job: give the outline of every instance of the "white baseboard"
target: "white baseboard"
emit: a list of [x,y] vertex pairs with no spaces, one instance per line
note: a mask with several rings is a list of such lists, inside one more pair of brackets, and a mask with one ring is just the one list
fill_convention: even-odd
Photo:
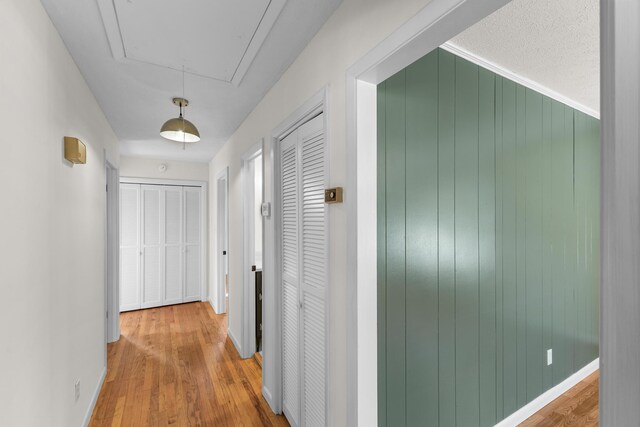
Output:
[[106,376],[107,369],[104,367],[99,379],[96,387],[92,396],[89,406],[85,415],[83,423],[83,427],[87,427],[88,426],[92,416],[102,387]]
[[497,427],[513,427],[523,422],[537,412],[580,382],[597,370],[599,366],[599,358],[597,358],[562,382],[547,391],[494,426]]
[[218,314],[215,308],[215,306],[212,300],[210,298],[207,300],[209,304],[213,310],[215,314]]
[[221,314],[225,314],[226,312],[225,310],[220,308],[221,307],[216,307],[216,303],[210,298],[209,297],[208,301],[212,308],[214,312],[214,313],[219,315]]
[[233,334],[231,330],[229,328],[227,332],[229,334],[228,335],[235,346],[241,358],[242,358],[243,352],[242,353],[242,348],[239,343],[239,342]]
[[262,393],[264,398],[267,402],[272,411],[277,414],[276,409],[275,411],[276,406],[274,403],[272,394],[271,393],[266,386],[262,386]]

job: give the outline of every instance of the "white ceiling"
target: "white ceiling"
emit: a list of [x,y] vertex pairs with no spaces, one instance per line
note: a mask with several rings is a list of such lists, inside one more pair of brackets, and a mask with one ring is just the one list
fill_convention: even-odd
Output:
[[[211,159],[298,55],[342,0],[180,0],[41,0],[121,142],[121,155],[192,161],[207,161]],[[200,129],[202,140],[183,149],[181,145],[163,139],[158,135],[162,123],[179,112],[170,99],[182,95],[182,66],[185,70],[185,97],[191,102],[184,115]]]
[[516,74],[533,81],[596,112],[600,112],[599,97],[599,0],[515,0],[452,39],[450,43]]

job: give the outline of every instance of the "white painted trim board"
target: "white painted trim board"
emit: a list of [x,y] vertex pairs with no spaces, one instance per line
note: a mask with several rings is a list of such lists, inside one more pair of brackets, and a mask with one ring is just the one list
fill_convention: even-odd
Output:
[[240,356],[242,356],[242,348],[239,343],[239,342],[234,335],[231,330],[232,329],[227,329],[227,334],[228,336],[231,340],[234,345]]
[[[226,286],[224,274],[226,269],[227,276],[229,275],[228,266],[228,261],[229,253],[228,246],[229,224],[228,211],[229,195],[229,167],[227,166],[216,175],[215,186],[216,195],[215,199],[216,205],[216,221],[214,225],[216,234],[215,243],[216,247],[215,254],[217,260],[214,280],[214,291],[211,295],[215,295],[216,301],[213,305],[214,311],[218,314],[226,313],[228,309],[227,305]],[[221,180],[224,184],[224,209],[221,209],[220,199],[221,195],[219,193]],[[226,251],[227,255],[222,255],[223,251]],[[224,230],[220,231],[221,225]],[[221,219],[221,212],[224,218]]]
[[494,73],[508,79],[568,106],[573,108],[597,119],[600,119],[600,113],[549,88],[525,77],[518,74],[463,48],[450,41],[440,46],[443,49],[455,55],[473,63]]
[[88,426],[92,416],[102,387],[106,376],[107,370],[106,365],[103,369],[93,394],[88,408],[87,409],[82,425],[84,427]]
[[[255,198],[254,190],[255,182],[255,166],[251,164],[261,155],[264,169],[264,158],[263,153],[264,139],[262,138],[244,153],[241,160],[242,202],[243,243],[242,250],[243,263],[242,282],[243,305],[242,310],[242,342],[247,354],[241,354],[242,358],[252,358],[254,353],[251,349],[255,336],[255,295],[252,284],[255,276],[251,270],[251,255],[248,250],[252,245],[250,241],[255,240],[255,231],[253,227],[253,219],[252,215],[257,207],[252,205]],[[264,172],[262,186],[262,200],[264,200]],[[263,222],[263,246],[262,251],[264,255],[264,219]]]
[[496,427],[513,427],[523,422],[562,395],[594,372],[599,369],[599,358],[597,358],[569,377],[562,382],[542,394],[506,418],[494,426]]

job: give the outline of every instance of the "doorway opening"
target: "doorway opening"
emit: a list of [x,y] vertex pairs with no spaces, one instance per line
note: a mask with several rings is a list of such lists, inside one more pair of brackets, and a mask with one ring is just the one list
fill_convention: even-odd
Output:
[[249,150],[243,157],[242,165],[243,183],[243,215],[244,253],[243,273],[244,283],[244,332],[242,353],[244,358],[255,357],[261,366],[262,360],[262,284],[263,262],[263,221],[261,213],[261,208],[263,200],[263,169],[262,140]]
[[[451,44],[441,45],[493,12],[509,1],[499,1],[482,5],[468,1],[456,2],[450,1],[434,1],[411,21],[374,49],[349,70],[347,82],[349,99],[347,111],[348,123],[349,182],[350,196],[347,202],[349,207],[348,237],[349,269],[348,283],[353,285],[349,291],[349,310],[350,319],[347,339],[349,347],[349,398],[349,423],[356,425],[377,425],[386,418],[385,408],[378,404],[378,364],[389,362],[382,359],[385,355],[376,348],[381,336],[376,328],[378,321],[378,315],[385,316],[385,313],[377,309],[380,296],[377,275],[382,265],[378,265],[381,255],[378,249],[384,247],[379,242],[376,230],[380,231],[377,222],[377,216],[371,212],[380,212],[380,200],[376,197],[379,193],[376,187],[380,171],[377,167],[386,160],[380,157],[381,152],[376,150],[376,144],[382,132],[394,131],[405,132],[407,140],[416,141],[415,130],[407,128],[402,116],[403,123],[399,127],[394,123],[377,120],[381,117],[375,105],[380,101],[377,86],[392,77],[402,81],[402,85],[422,83],[419,91],[431,91],[432,88],[428,85],[423,73],[413,74],[402,70],[411,65],[411,72],[416,71],[417,67],[424,66],[427,72],[431,70],[436,72],[455,60],[456,73],[447,74],[443,71],[442,76],[456,78],[453,82],[461,85],[466,83],[477,84],[479,78],[489,79],[488,63],[480,64],[476,63],[470,64],[464,61],[462,50],[451,53],[452,48]],[[548,116],[549,108],[544,107],[551,105],[560,110],[556,100],[549,100],[549,94],[545,94],[538,88],[523,87],[518,89],[519,95],[518,101],[524,101],[525,108],[529,107],[526,111],[535,114],[539,112],[544,116],[541,120],[536,115],[533,119],[539,122]],[[546,346],[544,338],[535,337],[537,341],[529,343],[533,355],[544,360],[539,370],[543,370],[545,374],[540,376],[542,384],[556,384],[555,377],[549,376],[549,370],[558,368],[561,360],[555,357],[559,352],[553,349],[553,360],[550,346]],[[478,107],[478,102],[464,102],[464,97],[470,90],[447,91],[448,86],[444,88],[436,87],[436,93],[441,96],[432,98],[441,100],[451,93],[460,101],[458,110],[454,110],[455,104],[451,103],[451,109],[454,113],[452,119],[458,119],[465,115],[464,107]],[[582,111],[572,112],[566,105],[563,110],[568,123],[566,127],[569,141],[571,140],[571,132],[580,129],[580,123],[593,121],[585,118]],[[414,114],[412,118],[437,118],[450,111],[449,106],[436,103],[426,106],[436,108],[432,115],[428,110],[407,110],[407,115]],[[397,101],[399,107],[405,108],[402,96],[411,96],[413,101],[418,97],[417,91],[393,92],[386,102]],[[500,83],[488,88],[497,88],[488,92],[492,98],[498,90],[517,83],[504,83],[514,77],[501,75],[494,80]],[[458,205],[458,216],[446,215],[439,215],[437,219],[463,218],[469,212],[474,213],[473,209],[460,209],[461,203],[468,202],[469,198],[463,198]],[[383,206],[392,207],[411,205],[415,209],[416,204],[414,194],[423,190],[425,186],[419,186],[414,193],[409,192],[411,203],[390,203]],[[537,126],[527,126],[527,133],[522,135],[519,140],[528,147],[529,141],[535,140],[533,133]],[[467,172],[477,176],[478,170],[462,166],[456,169],[458,174],[453,178],[459,178],[456,183],[464,183],[463,177],[457,176]],[[433,63],[420,59],[442,45],[442,51],[439,59],[434,57]],[[518,411],[517,419],[524,420],[529,412],[535,405],[526,404],[526,410]],[[544,390],[537,382],[527,386],[536,391],[525,391],[535,398],[538,390]],[[542,180],[536,181],[529,179],[528,184],[536,187],[535,198],[539,194],[538,187],[547,181]],[[415,317],[409,317],[413,323],[415,332],[431,336],[423,327],[416,327]],[[438,169],[422,165],[416,171],[434,174]],[[424,209],[417,214],[406,220],[412,221],[417,218],[421,223],[426,214]],[[390,108],[384,110],[392,120],[401,109]],[[506,406],[497,410],[497,414],[501,415],[495,422],[509,415]],[[477,158],[475,162],[471,158],[469,164],[486,168],[486,163]],[[526,395],[521,389],[518,396],[521,406],[527,403]],[[489,375],[484,369],[480,374],[487,375],[480,380],[487,384],[486,378],[493,382],[493,374]],[[521,116],[519,129],[525,129],[527,116]],[[534,166],[528,166],[527,173],[532,176],[538,172]],[[433,130],[425,119],[419,126],[425,127],[427,132]],[[460,148],[462,144],[456,144],[457,150],[454,154],[469,154]],[[390,139],[405,141],[405,133],[398,137],[392,134]],[[458,259],[458,272],[462,272],[461,265],[468,269],[469,263],[459,264],[462,260]],[[539,309],[529,309],[529,317],[537,316]],[[448,233],[440,233],[441,242],[453,235]],[[460,351],[457,355],[475,355],[474,351]],[[495,108],[483,108],[481,114],[492,113]],[[401,408],[402,405],[396,405],[397,399],[386,408]],[[448,364],[450,360],[436,353],[436,357]],[[407,254],[407,258],[418,253],[422,256],[424,251],[414,251]],[[542,128],[544,136],[549,133],[544,121]],[[465,236],[459,231],[464,228],[458,227],[456,237],[460,238]],[[407,297],[405,301],[415,304],[421,302]],[[466,362],[463,367],[476,369],[475,365]],[[479,77],[472,72],[479,68],[483,69]],[[516,418],[510,418],[506,425],[514,425]],[[473,127],[474,122],[467,120],[470,130],[478,129]],[[530,196],[522,191],[518,193],[522,199]],[[440,168],[441,172],[451,172],[453,168]],[[493,406],[484,402],[477,402],[485,408]],[[534,231],[528,229],[524,232],[531,236],[535,235]],[[425,247],[437,239],[426,239]],[[445,126],[439,126],[434,132],[446,130]],[[399,374],[389,376],[393,379],[405,377]],[[500,101],[505,100],[503,91],[501,96],[495,96]],[[526,206],[538,208],[539,204],[530,203]],[[496,129],[492,121],[486,129]],[[428,160],[438,160],[439,156],[429,156]],[[418,381],[420,386],[432,383],[425,381]],[[443,150],[439,150],[440,157],[449,153]],[[417,160],[406,154],[402,159]],[[391,129],[383,130],[385,125],[396,126]],[[458,301],[468,302],[470,300],[462,299],[457,293]],[[427,232],[439,229],[426,226]],[[538,364],[530,369],[537,374]],[[542,401],[537,399],[528,403],[538,404]],[[597,366],[597,359],[587,367]],[[461,396],[469,389],[467,384],[467,388],[462,388]],[[459,310],[458,313],[468,314],[468,310]],[[457,291],[465,290],[463,282]],[[420,268],[426,271],[425,263],[421,263]],[[407,352],[411,357],[415,357],[416,352]],[[524,278],[533,284],[534,278]],[[492,393],[480,393],[480,396],[488,396]],[[575,120],[578,125],[574,128],[571,122]],[[498,127],[500,136],[503,134],[502,127]],[[470,179],[471,189],[476,181]],[[475,248],[479,246],[472,243],[468,247]],[[432,350],[434,348],[425,345],[424,349]],[[438,193],[439,188],[435,188],[437,194],[442,196],[443,192]],[[548,318],[542,317],[542,322],[548,322]],[[411,377],[414,386],[417,377]],[[462,411],[472,405],[463,405]],[[397,297],[397,293],[390,292],[391,296]],[[440,394],[445,387],[435,391]],[[392,393],[387,394],[393,397],[400,396]],[[486,318],[480,317],[481,322],[486,322]],[[528,86],[523,82],[516,82],[523,86]],[[485,91],[488,85],[480,85]],[[462,136],[463,132],[457,132],[456,136]],[[500,297],[497,301],[501,301],[502,291],[499,291]],[[486,205],[493,206],[490,199]],[[443,145],[444,148],[451,148],[451,145]],[[396,196],[400,192],[396,191],[391,195]],[[439,141],[436,137],[428,141]],[[537,376],[529,374],[533,378],[537,381]],[[481,357],[486,357],[484,353],[480,351]],[[492,411],[488,417],[495,417]],[[491,70],[496,74],[501,74],[496,70]],[[566,99],[558,102],[566,104]],[[587,371],[579,371],[580,376]],[[429,312],[429,310],[423,310],[419,313]],[[481,311],[483,317],[487,311]],[[449,378],[441,374],[440,378]],[[445,403],[451,400],[441,399]],[[399,93],[400,98],[393,98]],[[504,384],[500,379],[498,385]],[[534,296],[540,299],[539,293]],[[471,305],[477,304],[474,299]],[[478,41],[478,36],[472,39]],[[470,63],[472,58],[466,58]],[[533,290],[531,285],[527,290]],[[470,341],[476,341],[475,336]],[[456,60],[451,57],[455,54]],[[486,197],[479,200],[488,200]],[[470,70],[469,75],[464,74]],[[538,209],[535,214],[539,216]],[[444,411],[439,414],[441,418]],[[525,302],[524,307],[530,302]],[[384,382],[384,377],[379,379]],[[483,203],[482,208],[487,207]],[[598,222],[592,219],[592,223]],[[478,293],[472,293],[473,297]],[[546,394],[538,397],[546,397]],[[544,99],[542,94],[547,95]],[[441,202],[440,207],[445,205]],[[526,110],[521,108],[521,112]],[[416,345],[414,340],[414,350]],[[521,354],[526,354],[521,350]],[[562,379],[560,375],[558,381]]]
[[229,300],[229,266],[228,243],[229,224],[228,220],[228,205],[229,171],[226,167],[217,177],[216,181],[217,197],[217,246],[216,250],[217,270],[217,285],[213,297],[213,306],[218,314],[227,313]]

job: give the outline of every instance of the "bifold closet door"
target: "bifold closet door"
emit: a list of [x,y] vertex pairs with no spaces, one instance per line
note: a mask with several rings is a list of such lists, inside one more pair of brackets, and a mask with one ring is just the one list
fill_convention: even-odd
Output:
[[123,184],[121,186],[121,249],[120,310],[125,311],[201,300],[202,264],[202,189],[198,187],[188,187],[168,185]]
[[184,264],[185,268],[184,281],[184,302],[197,301],[201,299],[202,242],[201,243],[202,227],[201,214],[202,210],[201,201],[201,188],[184,187],[184,214],[185,218],[184,225]]
[[161,226],[164,218],[161,218],[163,189],[161,186],[153,185],[141,185],[142,203],[142,299],[141,308],[147,308],[162,305],[163,301],[162,295],[161,266]]
[[326,146],[324,128],[324,118],[321,114],[300,127],[281,142],[282,188],[283,328],[283,381],[284,393],[283,406],[292,425],[308,427],[326,425],[326,356],[327,236],[328,229],[324,191],[327,185]]
[[282,247],[282,338],[283,411],[290,423],[294,426],[299,425],[300,415],[299,345],[299,309],[299,280],[298,269],[299,265],[298,200],[298,158],[297,130],[281,141],[281,193],[282,233],[281,237]]
[[140,185],[134,184],[121,184],[120,189],[120,306],[120,311],[136,310],[141,308],[140,291],[140,260],[141,256],[140,239]]
[[176,186],[162,187],[164,198],[163,202],[164,208],[164,223],[162,239],[163,243],[163,248],[162,253],[164,257],[163,262],[164,284],[163,299],[162,304],[167,305],[181,303],[183,302],[183,265],[182,261],[183,253],[182,247],[183,233],[183,188]]

